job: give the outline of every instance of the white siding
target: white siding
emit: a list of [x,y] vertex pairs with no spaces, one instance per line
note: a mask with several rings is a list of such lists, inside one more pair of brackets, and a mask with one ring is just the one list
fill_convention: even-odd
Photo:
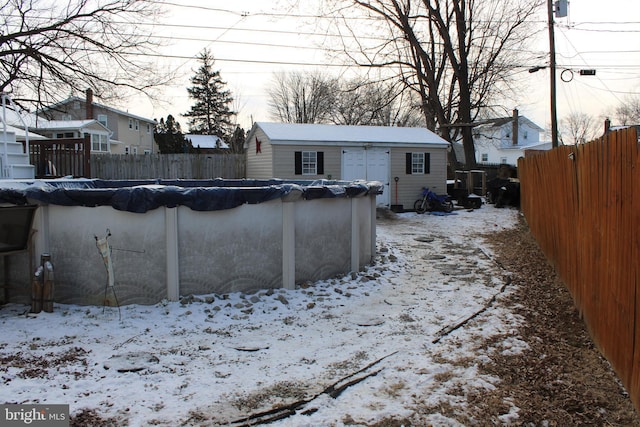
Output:
[[[248,142],[246,152],[247,159],[246,168],[246,178],[253,179],[269,179],[274,178],[273,167],[274,146],[271,143],[269,139],[259,127]],[[256,153],[256,138],[261,142],[260,153]]]
[[[499,128],[491,127],[479,129],[474,139],[474,143],[476,151],[476,161],[479,163],[505,163],[516,166],[518,158],[524,157],[524,151],[530,146],[539,144],[539,130],[531,126],[528,121],[520,121],[518,133],[518,145],[513,145],[511,132],[513,131],[511,123],[506,124]],[[487,156],[486,160],[482,159],[483,153]]]

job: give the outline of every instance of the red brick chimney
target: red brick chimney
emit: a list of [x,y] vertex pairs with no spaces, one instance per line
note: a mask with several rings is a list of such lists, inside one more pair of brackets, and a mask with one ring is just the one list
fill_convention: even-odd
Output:
[[605,135],[610,132],[608,131],[610,130],[611,122],[609,118],[606,118],[604,122],[604,133]]
[[86,91],[86,119],[94,119],[93,112],[93,93],[92,89],[88,88]]

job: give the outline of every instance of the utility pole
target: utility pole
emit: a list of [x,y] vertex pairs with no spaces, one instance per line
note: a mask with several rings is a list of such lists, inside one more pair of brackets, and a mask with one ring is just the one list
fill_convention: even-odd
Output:
[[555,44],[554,35],[554,13],[553,0],[547,0],[548,6],[548,22],[549,32],[550,54],[550,92],[551,114],[551,128],[552,148],[558,147],[558,129],[557,118],[556,71]]

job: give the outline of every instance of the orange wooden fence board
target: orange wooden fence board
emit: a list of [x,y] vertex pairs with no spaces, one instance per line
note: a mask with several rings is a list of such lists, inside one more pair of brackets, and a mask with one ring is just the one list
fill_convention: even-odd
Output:
[[614,368],[630,393],[636,407],[640,409],[640,351],[635,344],[640,342],[639,322],[640,316],[640,296],[638,290],[640,274],[640,232],[640,197],[636,197],[637,187],[640,183],[640,160],[637,135],[635,127],[610,133],[597,141],[577,146],[561,146],[544,154],[519,160],[519,175],[521,182],[522,208],[532,233],[546,256],[570,291],[579,310],[595,342]]

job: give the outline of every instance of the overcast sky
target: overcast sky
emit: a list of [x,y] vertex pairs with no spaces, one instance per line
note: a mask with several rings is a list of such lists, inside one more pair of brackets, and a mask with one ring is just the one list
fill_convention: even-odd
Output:
[[[172,113],[186,127],[186,120],[179,115],[188,110],[191,104],[186,91],[190,77],[198,66],[197,55],[208,47],[216,59],[214,68],[220,71],[237,101],[233,108],[239,112],[239,123],[248,130],[252,121],[269,120],[266,90],[275,72],[297,69],[310,70],[320,69],[330,73],[344,73],[344,68],[330,62],[321,47],[331,48],[335,40],[316,28],[317,20],[310,17],[315,0],[301,2],[311,10],[287,9],[287,0],[236,0],[232,2],[199,2],[195,0],[172,0],[164,20],[167,25],[153,30],[167,45],[161,53],[164,64],[182,76],[165,93],[171,104],[153,105],[146,100],[131,105],[130,111],[143,116],[158,119]],[[627,96],[640,94],[640,2],[633,0],[574,0],[569,3],[569,17],[556,19],[555,33],[558,70],[558,119],[573,112],[583,111],[604,120]],[[506,112],[516,107],[525,115],[544,128],[549,128],[549,69],[532,74],[522,72],[522,96],[510,105],[504,105]],[[542,31],[538,45],[531,48],[542,54],[540,65],[548,64],[548,32]],[[596,76],[579,76],[579,69],[596,69]],[[569,81],[570,72],[561,73],[566,69],[574,71],[572,81],[562,82],[561,77]]]

